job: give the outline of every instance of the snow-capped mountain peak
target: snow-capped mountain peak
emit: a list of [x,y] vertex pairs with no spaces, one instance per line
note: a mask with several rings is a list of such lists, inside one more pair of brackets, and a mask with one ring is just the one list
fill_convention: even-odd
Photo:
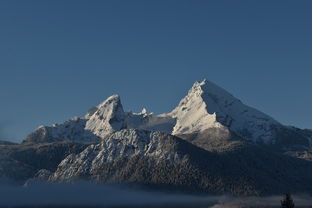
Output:
[[243,138],[255,141],[255,142],[274,143],[273,139],[275,135],[271,128],[281,125],[279,123],[269,116],[244,104],[239,100],[225,90],[208,80],[205,80],[201,82],[195,82],[193,86],[186,97],[182,99],[178,107],[173,110],[172,115],[177,118],[177,123],[173,130],[173,134],[184,134],[201,131],[210,128],[225,126]]
[[105,101],[98,105],[91,113],[89,112],[86,117],[90,117],[89,118],[86,124],[85,129],[89,130],[101,138],[115,131],[121,130],[124,126],[125,117],[125,113],[122,106],[119,95],[113,95],[109,97],[105,100]]
[[[208,128],[217,127],[223,126],[217,121],[215,112],[209,113],[207,103],[203,99],[204,90],[203,92],[202,86],[208,82],[205,80],[202,82],[195,82],[193,86],[189,91],[186,97],[181,100],[179,104],[170,114],[176,118],[176,124],[173,129],[172,133],[176,135],[181,134],[188,134],[192,133],[199,132]],[[213,108],[217,108],[216,104]],[[215,103],[210,102],[213,104]]]

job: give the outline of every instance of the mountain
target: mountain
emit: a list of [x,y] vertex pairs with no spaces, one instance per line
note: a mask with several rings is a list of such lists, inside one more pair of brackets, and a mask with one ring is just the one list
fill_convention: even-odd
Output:
[[28,136],[24,142],[74,141],[81,142],[92,142],[97,141],[116,131],[133,128],[137,129],[155,131],[161,131],[170,134],[179,136],[183,138],[188,138],[193,135],[209,134],[213,137],[219,137],[214,133],[227,131],[239,138],[260,144],[277,145],[287,148],[310,148],[311,137],[306,134],[301,133],[290,127],[281,124],[269,116],[253,108],[246,105],[229,93],[220,87],[209,81],[205,80],[201,82],[196,82],[174,110],[168,113],[157,115],[149,113],[144,109],[141,113],[124,112],[119,95],[113,95],[97,106],[93,108],[82,118],[77,118],[66,121],[64,123],[50,127],[40,127],[33,133]]
[[311,131],[283,125],[268,115],[246,105],[225,90],[210,81],[205,80],[201,82],[195,82],[187,94],[171,112],[156,115],[144,109],[140,113],[125,112],[119,95],[112,95],[97,106],[90,109],[83,117],[70,119],[60,124],[55,124],[51,126],[40,126],[32,133],[28,135],[22,144],[10,145],[6,144],[0,145],[0,176],[11,178],[22,183],[26,181],[30,183],[35,180],[46,180],[56,182],[73,182],[77,180],[88,180],[100,183],[119,183],[134,184],[155,189],[202,193],[229,193],[239,195],[277,194],[287,192],[307,192],[312,193],[312,164]]
[[221,88],[210,82],[206,80],[202,82],[196,82],[190,90],[187,96],[181,100],[179,106],[175,108],[171,114],[177,118],[177,122],[173,130],[173,134],[187,134],[196,132],[200,132],[209,128],[218,128],[225,126],[238,135],[242,137],[256,142],[259,141],[266,143],[271,143],[274,139],[274,134],[271,130],[272,126],[280,127],[281,126],[277,121],[261,112],[243,104],[243,103]]

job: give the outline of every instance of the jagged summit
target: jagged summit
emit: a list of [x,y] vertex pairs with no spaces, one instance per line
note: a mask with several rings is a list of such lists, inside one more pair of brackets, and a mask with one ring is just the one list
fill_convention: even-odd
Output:
[[233,95],[228,92],[224,89],[214,83],[213,82],[206,79],[205,79],[201,82],[196,81],[193,85],[190,91],[199,91],[203,93],[207,93],[214,94],[221,96],[226,97],[229,99],[231,98],[235,99]]
[[89,130],[99,137],[103,137],[115,131],[121,130],[124,126],[125,117],[125,113],[122,106],[119,95],[113,95],[109,97],[103,102],[97,106],[92,115],[89,112],[88,115],[89,119],[86,123],[86,125],[85,129]]
[[117,94],[115,94],[111,96],[106,99],[101,103],[96,106],[89,109],[85,116],[86,119],[90,119],[91,116],[100,109],[106,107],[108,103],[121,103],[121,100],[119,95]]
[[118,94],[114,94],[112,95],[105,100],[97,106],[99,107],[97,108],[105,107],[103,106],[107,105],[107,103],[119,103],[120,101],[121,100],[119,95]]
[[170,114],[172,117],[176,118],[176,124],[173,129],[172,133],[177,135],[180,134],[191,134],[189,133],[199,132],[208,128],[221,127],[221,123],[217,122],[215,113],[208,113],[207,104],[203,99],[202,95],[205,93],[202,89],[202,86],[207,84],[206,79],[202,82],[195,82],[193,86],[189,91],[187,95],[181,100],[179,104]]

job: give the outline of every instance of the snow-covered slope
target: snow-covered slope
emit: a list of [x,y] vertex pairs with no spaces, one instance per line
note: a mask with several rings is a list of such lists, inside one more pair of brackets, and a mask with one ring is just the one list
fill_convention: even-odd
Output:
[[95,142],[99,141],[99,137],[98,137],[90,131],[85,129],[85,127],[87,120],[82,118],[75,117],[75,118],[70,119],[60,124],[54,124],[51,126],[39,126],[33,133],[29,134],[23,142],[43,143],[46,142],[69,141],[78,142],[84,143]]
[[138,129],[156,131],[160,131],[168,133],[171,133],[174,126],[176,122],[176,119],[171,116],[167,114],[164,114],[156,115],[152,113],[148,113],[144,108],[141,113],[134,113],[128,112],[126,115],[126,127],[129,128],[134,128]]

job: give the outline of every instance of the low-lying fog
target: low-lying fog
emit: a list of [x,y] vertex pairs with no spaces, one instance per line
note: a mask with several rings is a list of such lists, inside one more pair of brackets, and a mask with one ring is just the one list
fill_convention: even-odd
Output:
[[[6,183],[2,180],[0,187],[0,206],[4,206],[17,207],[21,206],[25,207],[52,206],[77,206],[84,207],[88,206],[101,207],[190,207],[194,208],[199,207],[227,208],[252,207],[279,207],[282,196],[256,197],[248,197],[218,196],[198,196],[161,193],[141,191],[136,189],[126,188],[122,186],[112,185],[101,185],[82,182],[74,184],[60,184],[40,183],[36,182],[24,187],[14,185]],[[294,194],[293,197],[296,207],[310,207],[312,204],[312,197],[306,194]]]

